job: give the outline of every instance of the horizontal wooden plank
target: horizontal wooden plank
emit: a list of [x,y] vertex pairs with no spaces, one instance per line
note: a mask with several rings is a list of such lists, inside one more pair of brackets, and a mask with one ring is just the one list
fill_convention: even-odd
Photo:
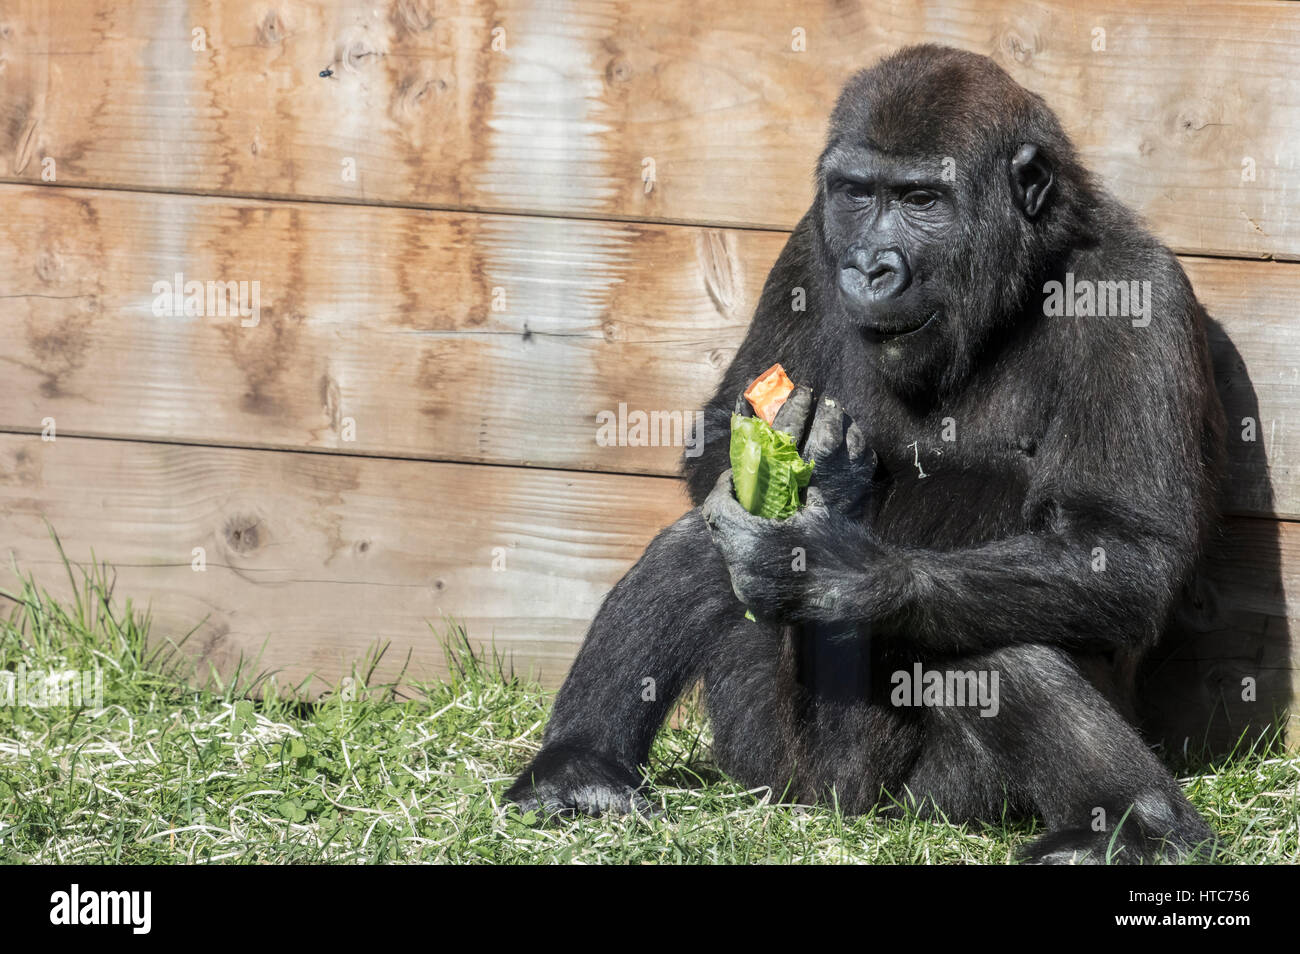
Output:
[[[0,187],[0,310],[20,332],[2,356],[11,386],[0,390],[0,425],[32,427],[52,415],[63,432],[494,462],[631,472],[674,472],[682,447],[600,446],[596,414],[625,402],[631,409],[692,411],[706,399],[743,333],[760,283],[785,236],[509,216],[456,215],[396,210]],[[259,282],[260,317],[254,328],[235,316],[155,315],[154,282],[176,283],[177,272],[186,280]],[[344,440],[347,418],[355,423],[354,441]]]
[[[711,393],[740,341],[768,270],[786,239],[785,233],[156,195],[0,186],[0,311],[13,331],[1,359],[9,386],[0,390],[0,429],[37,429],[50,417],[61,434],[124,437],[632,473],[675,474],[683,449],[669,426],[661,446],[617,446],[601,441],[599,414],[678,413],[688,420]],[[1300,334],[1292,318],[1300,292],[1300,268],[1292,264],[1189,258],[1184,261],[1201,298],[1218,321],[1213,338],[1230,428],[1229,508],[1242,513],[1300,515],[1300,447],[1288,439],[1288,422],[1300,418]],[[202,282],[258,282],[260,311],[255,328],[233,315],[154,314],[156,281],[177,284],[175,275]]]
[[[59,585],[57,559],[43,522],[47,517],[72,558],[86,563],[93,552],[116,567],[122,595],[151,602],[157,636],[175,638],[207,618],[195,639],[204,659],[227,669],[242,652],[296,681],[314,671],[334,680],[376,643],[392,640],[394,667],[412,651],[412,676],[432,678],[445,673],[441,650],[427,623],[440,627],[448,614],[464,622],[476,639],[513,655],[519,673],[533,669],[552,683],[561,677],[603,594],[637,557],[657,528],[668,525],[690,507],[676,482],[657,478],[605,475],[65,438],[46,443],[36,436],[0,435],[0,521],[4,549],[51,586]],[[192,569],[195,547],[205,549],[206,571]]]
[[[1191,252],[1300,257],[1300,218],[1291,217],[1300,135],[1300,6],[1281,2],[1128,3],[1121,0],[929,0],[917,3],[760,0],[708,7],[680,0],[645,6],[605,0],[372,1],[304,0],[272,5],[256,0],[83,0],[77,3],[14,0],[0,17],[0,176],[37,183],[52,171],[59,183],[212,193],[323,198],[423,206],[789,228],[808,204],[812,169],[833,100],[847,76],[901,45],[932,40],[988,54],[1058,111],[1089,164],[1173,246]],[[654,162],[655,184],[648,192],[642,178],[646,159]]]
[[1227,420],[1228,465],[1225,507],[1242,514],[1300,516],[1300,446],[1292,435],[1300,415],[1300,330],[1295,321],[1295,303],[1300,300],[1300,266],[1277,263],[1247,263],[1228,260],[1183,258],[1182,262],[1202,304],[1210,315],[1209,340],[1214,361],[1216,382]]
[[[151,603],[155,638],[177,638],[205,619],[189,647],[203,660],[228,671],[240,653],[280,672],[280,685],[294,684],[309,673],[334,681],[378,642],[392,642],[379,678],[392,678],[410,651],[412,677],[433,678],[445,672],[442,653],[428,627],[448,614],[464,621],[473,642],[493,645],[522,671],[558,685],[604,593],[624,573],[656,531],[687,509],[677,482],[654,478],[67,438],[45,443],[35,436],[0,435],[0,537],[21,566],[56,593],[67,584],[43,520],[52,522],[72,559],[88,562],[92,553],[116,567],[120,595]],[[1151,708],[1158,732],[1178,745],[1186,734],[1222,741],[1290,702],[1300,685],[1300,657],[1295,643],[1297,604],[1285,596],[1300,591],[1300,525],[1263,520],[1235,519],[1204,590],[1202,609],[1185,624],[1152,684]],[[1242,677],[1258,680],[1257,701],[1240,701]],[[192,566],[194,547],[205,548],[207,570],[197,573]]]

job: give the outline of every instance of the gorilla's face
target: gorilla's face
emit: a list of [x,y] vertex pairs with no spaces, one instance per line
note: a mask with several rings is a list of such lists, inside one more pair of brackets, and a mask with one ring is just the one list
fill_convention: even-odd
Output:
[[[1005,328],[1021,314],[1036,279],[1052,258],[1039,223],[1056,181],[1053,165],[1035,143],[1022,141],[1005,153],[992,143],[963,144],[980,134],[958,135],[956,130],[934,137],[947,147],[933,156],[916,152],[917,144],[885,149],[873,145],[870,128],[833,137],[817,171],[821,286],[835,303],[834,314],[863,339],[882,373],[899,393],[916,395],[937,385],[953,386],[968,373],[980,347],[998,328]],[[945,155],[951,155],[952,175],[945,175]]]
[[940,179],[938,164],[888,156],[867,148],[838,145],[824,156],[821,169],[823,221],[823,238],[843,312],[850,322],[870,337],[885,340],[919,334],[944,319],[944,243],[953,241],[957,214],[953,184]]

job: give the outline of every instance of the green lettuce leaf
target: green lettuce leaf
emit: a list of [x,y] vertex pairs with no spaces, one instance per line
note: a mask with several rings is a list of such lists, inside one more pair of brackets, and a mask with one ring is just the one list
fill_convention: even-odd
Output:
[[731,422],[730,455],[736,499],[751,513],[769,519],[786,518],[800,508],[800,495],[810,482],[814,462],[801,459],[794,438],[776,430],[759,418],[733,415]]

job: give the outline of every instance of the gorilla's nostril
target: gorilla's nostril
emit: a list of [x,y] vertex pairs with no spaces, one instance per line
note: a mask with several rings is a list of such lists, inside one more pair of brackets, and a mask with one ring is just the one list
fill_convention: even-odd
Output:
[[866,277],[869,283],[874,286],[878,284],[880,280],[893,275],[895,270],[891,267],[878,263],[866,272]]
[[842,267],[856,270],[866,277],[871,266],[872,259],[868,251],[860,246],[854,246],[848,252],[843,263]]

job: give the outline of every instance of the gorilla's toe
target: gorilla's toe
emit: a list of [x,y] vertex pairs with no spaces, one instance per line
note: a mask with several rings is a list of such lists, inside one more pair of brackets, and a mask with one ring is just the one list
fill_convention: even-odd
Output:
[[1212,842],[1200,843],[1194,832],[1175,831],[1164,837],[1157,837],[1141,831],[1136,825],[1128,824],[1117,833],[1108,831],[1096,832],[1088,828],[1070,829],[1049,832],[1023,850],[1021,861],[1026,864],[1114,864],[1175,863],[1183,861],[1207,861],[1212,855]]

